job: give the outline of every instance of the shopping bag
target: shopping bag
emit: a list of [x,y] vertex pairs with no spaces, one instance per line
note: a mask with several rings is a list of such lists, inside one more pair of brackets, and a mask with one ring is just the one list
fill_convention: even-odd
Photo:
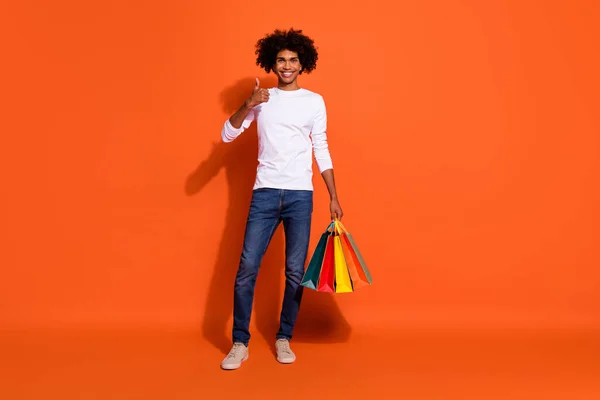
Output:
[[338,224],[339,231],[341,229],[340,241],[344,258],[352,284],[353,290],[355,290],[361,287],[369,285],[369,283],[365,276],[364,272],[361,274],[359,274],[359,268],[361,268],[357,258],[353,251],[346,235]]
[[320,275],[317,291],[322,292],[326,292],[333,293],[335,289],[334,288],[335,273],[334,266],[334,247],[333,232],[327,236],[327,243],[325,248],[325,252]]
[[352,281],[353,287],[355,290],[360,287],[372,284],[372,276],[351,234],[338,219],[335,222],[337,228],[341,233],[341,241],[343,252],[350,276]]
[[316,290],[318,285],[320,275],[325,253],[328,238],[331,233],[330,230],[334,225],[332,222],[321,236],[310,260],[300,285]]
[[348,269],[343,250],[340,234],[340,229],[336,222],[336,228],[333,235],[334,247],[334,256],[335,278],[335,292],[338,293],[352,292],[353,290]]
[[327,227],[326,231],[322,234],[312,255],[302,280],[301,285],[320,292],[337,293],[352,292],[361,287],[372,284],[371,275],[357,246],[351,234],[337,218]]
[[361,265],[360,261],[356,254],[355,254],[351,244],[347,236],[343,234],[342,239],[342,246],[346,259],[354,290],[364,286],[370,285],[371,283],[370,277],[367,277],[365,270]]

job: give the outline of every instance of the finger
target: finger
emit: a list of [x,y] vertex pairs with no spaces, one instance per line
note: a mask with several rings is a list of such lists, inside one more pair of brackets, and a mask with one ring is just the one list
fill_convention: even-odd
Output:
[[258,89],[260,84],[259,79],[260,78],[256,78],[256,83],[255,88],[256,88]]

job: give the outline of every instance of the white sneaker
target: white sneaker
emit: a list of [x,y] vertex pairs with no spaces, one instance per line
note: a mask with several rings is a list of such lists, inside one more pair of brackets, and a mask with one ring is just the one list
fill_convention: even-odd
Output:
[[285,339],[277,339],[276,344],[277,360],[281,363],[286,364],[293,363],[296,359],[295,355],[290,348],[289,341]]
[[235,343],[229,353],[221,363],[221,368],[228,370],[232,370],[237,369],[241,366],[242,362],[246,361],[249,355],[248,348],[244,344],[240,343]]

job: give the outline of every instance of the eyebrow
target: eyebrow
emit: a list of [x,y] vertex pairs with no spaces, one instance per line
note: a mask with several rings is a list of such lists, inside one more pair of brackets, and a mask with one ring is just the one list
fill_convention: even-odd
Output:
[[[282,57],[277,57],[277,60],[286,60],[286,58]],[[292,60],[300,58],[298,57],[294,56],[296,57],[292,57],[288,58],[288,59]]]

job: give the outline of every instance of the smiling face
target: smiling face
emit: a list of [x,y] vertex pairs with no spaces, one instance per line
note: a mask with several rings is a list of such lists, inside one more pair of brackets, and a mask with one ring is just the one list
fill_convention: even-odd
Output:
[[273,69],[278,78],[280,86],[292,88],[297,86],[296,79],[302,69],[298,55],[298,53],[290,50],[282,50],[277,55]]

